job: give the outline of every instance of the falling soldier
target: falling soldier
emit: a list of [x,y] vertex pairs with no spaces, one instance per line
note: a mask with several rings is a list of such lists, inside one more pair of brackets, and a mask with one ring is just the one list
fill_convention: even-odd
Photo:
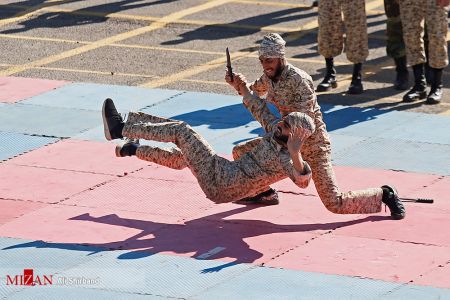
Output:
[[[216,203],[222,203],[234,201],[259,194],[269,185],[289,177],[295,184],[301,188],[307,187],[311,178],[311,170],[308,164],[302,159],[300,150],[304,142],[315,130],[314,123],[310,117],[305,114],[296,112],[288,115],[281,120],[269,119],[277,122],[256,147],[235,161],[230,161],[217,155],[208,143],[185,122],[157,117],[140,112],[136,113],[131,112],[125,122],[117,111],[111,99],[106,99],[104,103],[102,113],[104,124],[105,136],[107,140],[117,139],[127,137],[127,143],[116,146],[116,157],[135,156],[141,159],[159,164],[174,169],[182,169],[188,167],[197,179],[200,186],[208,198]],[[176,144],[178,148],[164,149],[139,144],[135,139],[143,139]],[[260,107],[265,114],[269,114],[269,109],[261,102],[254,105]],[[260,101],[256,97],[252,101]]]

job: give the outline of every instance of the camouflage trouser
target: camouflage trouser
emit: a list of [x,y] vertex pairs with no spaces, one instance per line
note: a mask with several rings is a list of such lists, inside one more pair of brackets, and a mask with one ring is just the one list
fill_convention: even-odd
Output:
[[[381,188],[372,188],[358,191],[340,192],[331,162],[331,148],[328,141],[321,145],[317,144],[313,147],[308,148],[304,147],[302,151],[303,158],[308,162],[312,170],[312,177],[319,196],[325,207],[331,212],[339,214],[358,214],[375,213],[381,211],[382,197],[383,192]],[[233,150],[233,158],[237,160],[240,156],[249,151],[261,141],[261,138],[258,138],[236,145]]]
[[162,149],[155,147],[142,145],[138,147],[136,154],[138,158],[171,168],[176,169],[181,169],[188,167],[196,178],[202,190],[208,198],[217,203],[230,202],[246,197],[255,195],[263,191],[264,186],[249,184],[242,172],[235,163],[217,155],[207,142],[185,122],[157,117],[140,112],[138,113],[131,112],[128,117],[122,133],[124,137],[135,139],[143,139],[176,144],[177,148]]
[[[366,19],[365,4],[365,0],[321,0],[319,3],[319,26],[318,45],[319,53],[326,58],[335,57],[342,53],[344,45],[344,25],[346,35],[345,50],[348,60],[354,63],[363,63],[368,56],[368,40]],[[343,12],[344,20],[341,17]]]
[[384,0],[385,11],[387,18],[386,24],[387,42],[386,49],[387,55],[395,59],[396,58],[404,57],[406,54],[405,48],[405,44],[403,38],[402,26],[400,14],[400,10],[398,0]]
[[427,24],[428,41],[428,63],[431,67],[440,69],[448,66],[447,42],[448,20],[448,8],[442,8],[437,5],[435,0],[402,0],[400,3],[401,18],[403,26],[403,31],[406,48],[407,58],[410,65],[415,65],[427,62],[426,61],[425,47],[423,38],[425,29],[424,22]]

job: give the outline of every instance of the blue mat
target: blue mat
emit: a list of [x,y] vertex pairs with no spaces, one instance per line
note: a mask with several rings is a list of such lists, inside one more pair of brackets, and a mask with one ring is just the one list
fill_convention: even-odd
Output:
[[107,98],[113,99],[119,111],[135,111],[170,98],[183,92],[172,90],[150,89],[124,86],[95,84],[73,83],[24,101],[21,103],[29,104],[52,107],[71,108],[101,111],[103,101]]
[[102,124],[101,114],[97,111],[79,110],[74,109],[50,107],[31,105],[18,103],[0,106],[0,119],[2,120],[0,124],[0,131],[30,134],[57,137],[69,137],[88,129]]
[[51,138],[27,135],[15,133],[0,132],[0,161],[8,159],[24,153],[41,147],[48,144],[53,143],[60,139],[55,138]]

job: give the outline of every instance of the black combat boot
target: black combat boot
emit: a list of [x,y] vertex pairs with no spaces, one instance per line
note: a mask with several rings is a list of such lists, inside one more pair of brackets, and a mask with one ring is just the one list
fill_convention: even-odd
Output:
[[415,84],[412,89],[403,96],[403,102],[413,102],[419,100],[424,99],[427,97],[426,88],[426,82],[424,74],[424,64],[422,63],[423,64],[419,64],[412,66],[414,74]]
[[317,87],[317,92],[325,92],[337,87],[336,75],[336,71],[334,67],[334,62],[333,57],[329,58],[325,58],[326,64],[326,74],[323,80]]
[[385,185],[381,187],[383,191],[383,194],[382,201],[385,205],[389,207],[391,213],[391,217],[396,220],[399,220],[405,218],[406,213],[405,208],[398,196],[397,190],[395,188],[388,185]]
[[443,69],[438,69],[430,67],[431,73],[431,89],[426,101],[427,104],[437,104],[441,102],[441,100],[443,93],[443,89],[442,79]]
[[140,145],[138,139],[126,139],[125,143],[117,145],[115,149],[115,153],[117,157],[121,157],[132,156],[136,155],[136,152]]
[[124,120],[118,112],[112,100],[109,98],[104,101],[102,109],[102,115],[104,127],[104,133],[107,140],[119,139],[123,138],[122,134],[122,130],[124,126]]
[[363,93],[362,77],[361,72],[362,67],[362,63],[356,63],[358,64],[354,64],[352,79],[350,86],[347,92],[347,94],[359,94]]
[[394,59],[396,67],[396,79],[394,84],[394,88],[397,90],[405,90],[409,89],[409,75],[407,67],[407,61],[406,56],[401,56],[403,57],[396,58]]
[[244,205],[250,205],[254,204],[263,205],[275,205],[279,204],[279,200],[278,193],[277,191],[271,188],[268,189],[268,190],[259,194],[255,196],[242,199],[236,201],[233,203]]

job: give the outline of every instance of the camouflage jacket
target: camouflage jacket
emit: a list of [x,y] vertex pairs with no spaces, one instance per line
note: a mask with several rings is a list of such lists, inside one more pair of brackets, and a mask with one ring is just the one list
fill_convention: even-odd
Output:
[[[312,136],[306,141],[304,147],[308,148],[321,146],[324,143],[329,144],[329,137],[322,117],[322,113],[318,104],[312,79],[306,72],[288,63],[283,70],[278,82],[274,82],[264,74],[258,79],[250,85],[250,89],[257,95],[261,97],[265,96],[266,101],[274,104],[283,117],[291,112],[302,112],[307,114],[315,121],[316,129]],[[244,101],[244,105],[250,110],[253,115],[262,125],[268,133],[271,129],[270,127],[273,122],[273,117],[267,114],[263,114],[257,106],[250,109]]]

